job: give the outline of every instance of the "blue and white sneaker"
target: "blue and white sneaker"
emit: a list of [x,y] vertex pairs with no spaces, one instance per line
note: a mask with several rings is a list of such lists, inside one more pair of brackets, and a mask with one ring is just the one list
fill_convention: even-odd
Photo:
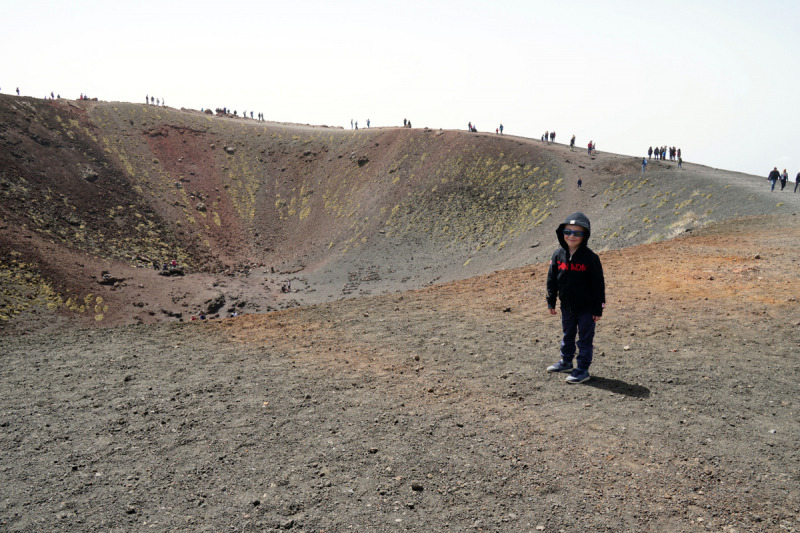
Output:
[[573,364],[570,362],[568,363],[560,359],[556,364],[547,367],[547,372],[571,372],[573,369]]
[[570,384],[575,384],[582,383],[589,380],[590,376],[588,370],[582,370],[575,368],[571,373],[566,379],[566,382]]

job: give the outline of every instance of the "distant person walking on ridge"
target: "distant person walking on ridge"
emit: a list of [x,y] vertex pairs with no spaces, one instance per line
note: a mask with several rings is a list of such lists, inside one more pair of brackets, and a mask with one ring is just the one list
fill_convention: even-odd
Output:
[[149,104],[149,95],[146,95],[146,104]]
[[499,128],[496,128],[496,134],[499,134]]
[[404,118],[403,123],[403,127],[406,127],[407,123],[407,119]]
[[370,119],[367,119],[366,122],[368,129],[370,128]]
[[556,134],[554,131],[550,133],[550,139],[551,143],[555,143],[554,142],[556,135]]
[[16,92],[18,96],[20,95],[20,91],[18,87],[16,88]]
[[774,192],[774,190],[776,183],[780,178],[780,174],[776,167],[774,167],[773,171],[771,171],[767,179],[771,184],[771,192]]
[[354,123],[352,118],[351,121],[351,130],[354,129]]
[[359,122],[355,121],[355,130],[358,130],[358,123]]
[[591,140],[588,144],[588,154],[591,155],[592,155],[593,142]]
[[578,178],[577,183],[577,190],[580,190],[582,185],[582,181],[581,178]]
[[794,190],[794,193],[797,193],[798,186],[800,183],[800,173],[799,171],[796,177],[796,182]]
[[500,134],[502,135],[503,133],[504,128],[502,122],[499,127]]
[[573,149],[575,145],[576,140],[576,136],[574,135],[573,135],[570,142],[570,151],[573,151]]
[[643,157],[642,162],[642,173],[645,173],[646,169],[646,165],[648,164],[647,159]]
[[651,145],[648,150],[648,159],[650,159],[651,158],[653,153],[653,149]]
[[781,185],[781,189],[779,190],[783,191],[785,187],[788,180],[788,174],[786,169],[785,168],[783,172],[781,175],[780,179]]
[[678,165],[677,167],[678,169],[682,169],[682,160],[681,156],[678,156],[677,161],[678,161]]

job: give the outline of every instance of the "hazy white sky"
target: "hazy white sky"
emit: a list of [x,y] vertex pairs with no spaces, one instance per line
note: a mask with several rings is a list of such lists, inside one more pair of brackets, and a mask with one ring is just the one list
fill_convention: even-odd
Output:
[[793,179],[800,165],[800,39],[796,34],[800,20],[800,1],[666,0],[656,2],[596,1],[413,1],[168,1],[0,1],[0,91],[9,95],[18,85],[22,94],[41,98],[52,91],[74,99],[82,92],[101,99],[143,102],[146,93],[164,99],[171,107],[223,107],[264,113],[268,120],[348,126],[351,118],[375,126],[399,125],[407,117],[417,127],[465,129],[469,120],[481,131],[493,131],[502,121],[508,133],[538,138],[546,130],[555,130],[563,143],[576,133],[579,147],[594,139],[600,150],[641,156],[651,144],[680,146],[687,161],[765,176],[772,167],[787,168]]

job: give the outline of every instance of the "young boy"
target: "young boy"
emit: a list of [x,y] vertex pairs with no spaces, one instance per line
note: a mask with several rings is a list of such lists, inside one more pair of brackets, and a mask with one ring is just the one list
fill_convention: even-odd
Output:
[[[550,372],[569,372],[566,382],[572,384],[585,382],[590,378],[589,371],[593,354],[593,342],[596,321],[601,318],[605,303],[605,292],[602,266],[598,256],[587,247],[590,234],[590,221],[581,211],[570,215],[557,229],[557,236],[561,246],[552,256],[547,278],[547,304],[550,315],[556,315],[556,297],[560,299],[563,336],[561,344],[561,360],[546,369]],[[575,335],[578,334],[577,349],[577,368],[572,368],[576,349]]]

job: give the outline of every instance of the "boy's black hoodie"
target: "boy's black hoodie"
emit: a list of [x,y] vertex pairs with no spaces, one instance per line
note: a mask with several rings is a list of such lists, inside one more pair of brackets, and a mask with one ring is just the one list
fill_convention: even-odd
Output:
[[[591,231],[589,219],[581,211],[570,215],[557,229],[557,236],[561,246],[552,256],[547,278],[547,304],[549,309],[555,309],[556,297],[559,297],[562,309],[572,313],[590,312],[594,316],[601,316],[605,305],[605,290],[602,266],[598,256],[587,247]],[[563,231],[566,225],[576,225],[585,228],[586,233],[578,249],[572,257],[569,256],[569,248],[564,238]]]

